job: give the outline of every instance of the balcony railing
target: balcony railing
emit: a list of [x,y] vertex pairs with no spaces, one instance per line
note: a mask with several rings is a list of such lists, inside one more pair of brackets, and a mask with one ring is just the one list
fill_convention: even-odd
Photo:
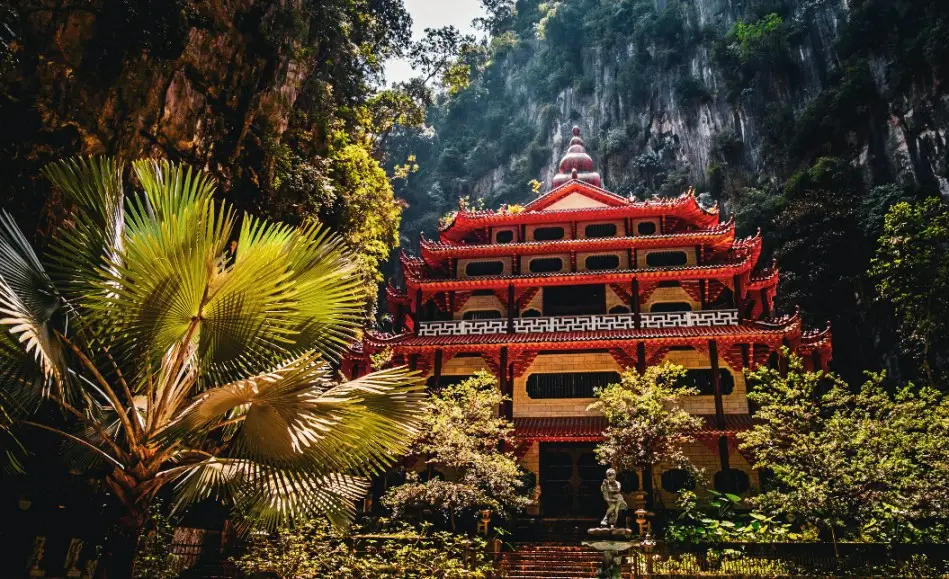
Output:
[[[611,314],[605,315],[562,316],[519,318],[513,321],[515,333],[538,333],[619,330],[630,330],[635,329],[636,314]],[[737,309],[687,312],[640,313],[641,328],[663,328],[720,326],[735,325],[739,323]],[[508,323],[507,319],[489,319],[487,320],[475,320],[419,322],[418,336],[484,335],[508,333]]]

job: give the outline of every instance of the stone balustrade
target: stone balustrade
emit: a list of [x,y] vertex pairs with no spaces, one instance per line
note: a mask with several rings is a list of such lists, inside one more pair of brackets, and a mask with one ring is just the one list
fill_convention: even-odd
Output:
[[[514,320],[514,333],[539,333],[626,330],[635,329],[635,314],[609,314],[601,315],[561,316],[518,318]],[[640,314],[642,328],[663,328],[720,326],[735,325],[739,323],[737,310],[708,310],[704,311],[649,313]],[[490,319],[486,320],[472,320],[425,322],[419,323],[418,336],[430,336],[482,335],[507,333],[508,323],[507,319]]]

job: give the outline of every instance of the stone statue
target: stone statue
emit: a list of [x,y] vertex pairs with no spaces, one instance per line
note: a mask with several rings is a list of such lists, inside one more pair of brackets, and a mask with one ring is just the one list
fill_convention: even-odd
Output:
[[610,528],[614,528],[618,517],[621,511],[628,507],[622,495],[621,483],[616,480],[617,473],[614,468],[609,468],[606,472],[606,476],[601,485],[601,490],[604,500],[608,503],[608,508],[601,523],[603,527],[609,525]]

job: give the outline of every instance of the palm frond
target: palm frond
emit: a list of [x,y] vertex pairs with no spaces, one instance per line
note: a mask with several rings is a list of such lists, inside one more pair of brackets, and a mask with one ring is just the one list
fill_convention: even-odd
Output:
[[80,304],[89,293],[97,291],[101,268],[109,268],[120,262],[121,258],[125,223],[124,200],[122,181],[123,165],[108,156],[87,158],[75,158],[52,163],[43,168],[43,174],[76,205],[77,210],[70,220],[58,231],[51,246],[50,270],[68,299]]
[[357,260],[342,239],[318,223],[312,223],[297,230],[296,238],[288,248],[289,267],[297,274],[295,278],[298,303],[296,313],[299,344],[307,344],[321,352],[327,360],[337,360],[340,353],[356,339],[363,323],[364,310],[367,299]]
[[175,215],[180,215],[191,208],[205,206],[212,198],[217,185],[215,179],[208,173],[185,164],[177,164],[167,160],[140,159],[132,163],[133,170],[145,193],[148,208],[156,219],[163,220]]
[[234,505],[234,510],[239,519],[253,526],[271,530],[325,514],[336,526],[344,526],[355,516],[355,503],[368,492],[369,484],[367,480],[343,474],[334,473],[316,475],[295,469],[286,469],[260,464],[244,459],[215,458],[181,469],[176,490],[175,511],[209,498],[226,499]]
[[233,439],[229,455],[272,466],[306,468],[321,475],[336,472],[367,474],[378,472],[406,451],[416,432],[418,416],[424,397],[416,375],[401,369],[384,370],[341,385],[332,383],[328,367],[320,362],[316,353],[308,353],[270,372],[206,391],[164,434],[176,439],[188,433],[203,433],[217,428],[226,420],[239,421],[240,425]]
[[[65,380],[65,365],[62,346],[54,334],[57,324],[63,324],[63,301],[25,238],[8,213],[0,213],[0,317],[0,328],[11,335],[21,348],[0,348],[0,354],[5,358],[0,364],[4,371],[25,370],[21,356],[29,356],[35,361],[42,373],[45,387],[55,386],[58,390],[63,388]],[[27,374],[23,379],[32,380]]]

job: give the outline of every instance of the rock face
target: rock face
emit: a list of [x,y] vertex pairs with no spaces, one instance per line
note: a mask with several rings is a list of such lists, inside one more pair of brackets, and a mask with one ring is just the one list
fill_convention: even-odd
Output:
[[[663,63],[664,46],[659,25],[636,41],[625,37],[620,44],[593,44],[589,39],[599,24],[582,23],[581,17],[569,31],[576,46],[580,59],[569,84],[552,95],[541,95],[536,85],[525,80],[524,72],[538,63],[513,59],[504,73],[505,100],[523,103],[528,125],[540,124],[545,136],[534,144],[551,152],[538,173],[547,186],[556,173],[556,161],[569,138],[570,126],[579,124],[609,188],[632,192],[655,171],[680,171],[679,180],[715,190],[716,171],[727,164],[753,177],[776,183],[795,169],[781,140],[776,132],[782,117],[799,122],[816,100],[837,88],[855,59],[842,60],[838,48],[852,16],[847,0],[798,0],[750,3],[727,0],[654,0],[653,7],[660,20],[667,11],[675,11],[683,27],[674,38],[676,57]],[[886,54],[861,57],[860,65],[868,68],[879,105],[846,132],[852,133],[847,159],[863,169],[868,186],[891,181],[949,196],[949,145],[949,96],[929,77],[911,87],[894,85],[893,70],[903,65]],[[781,61],[729,62],[727,55],[728,33],[741,21],[749,22],[750,5],[769,4],[781,15]],[[477,180],[472,192],[489,198],[500,193],[504,202],[511,195],[500,192],[516,165],[504,158],[495,168],[472,176]],[[840,150],[823,151],[809,143],[801,143],[797,153],[803,160],[824,153],[840,155]],[[644,49],[654,64],[630,74]],[[536,58],[548,57],[544,40],[531,40]],[[588,11],[595,2],[566,1],[560,9],[574,5]],[[731,36],[732,48],[744,46]]]
[[[251,187],[263,180],[265,149],[286,132],[294,105],[311,75],[313,59],[303,58],[299,32],[278,22],[295,7],[296,1],[220,0],[197,3],[158,0],[133,3],[96,1],[71,7],[51,0],[18,5],[18,65],[5,70],[2,118],[6,134],[2,140],[8,184],[15,181],[9,174],[36,175],[41,164],[64,155],[107,153],[127,158],[160,155],[212,169],[224,187]],[[20,212],[33,217],[46,190],[35,190],[31,200],[20,199]],[[258,203],[249,190],[242,200],[245,207]]]

